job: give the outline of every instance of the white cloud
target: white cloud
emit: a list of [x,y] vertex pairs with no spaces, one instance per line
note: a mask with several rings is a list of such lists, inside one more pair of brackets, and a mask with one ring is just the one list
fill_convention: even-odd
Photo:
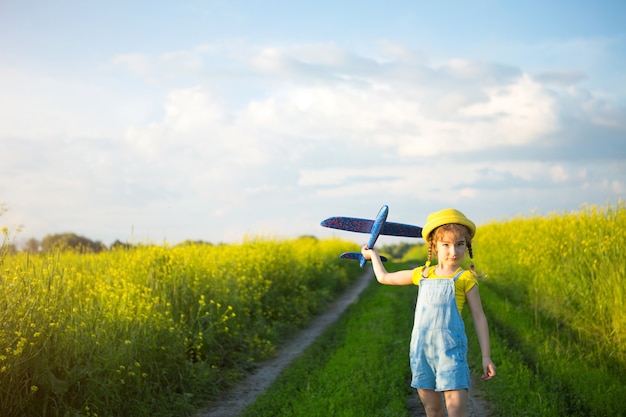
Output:
[[626,192],[626,187],[623,181],[619,180],[612,180],[611,183],[610,187],[612,192],[616,195],[620,196],[625,194]]
[[215,44],[201,44],[193,48],[165,52],[156,55],[152,55],[141,53],[126,53],[113,56],[109,63],[114,68],[124,69],[135,75],[143,77],[150,81],[155,81],[155,77],[160,77],[164,80],[171,80],[176,77],[186,74],[192,74],[199,75],[203,68],[207,58],[220,52],[220,47]]
[[[211,44],[152,55],[130,54],[116,56],[111,63],[133,74],[132,82],[125,78],[139,96],[148,83],[151,103],[116,89],[99,96],[107,88],[85,79],[75,83],[47,76],[3,70],[6,97],[0,99],[0,109],[12,117],[0,130],[0,141],[13,161],[35,160],[32,171],[13,174],[18,162],[13,162],[0,172],[0,190],[9,190],[5,195],[33,207],[47,200],[51,225],[59,215],[66,230],[98,230],[91,220],[59,214],[70,200],[78,211],[95,213],[108,225],[107,213],[115,213],[125,231],[133,223],[143,230],[157,230],[176,240],[206,235],[209,240],[235,239],[254,228],[283,227],[286,232],[292,224],[304,224],[330,206],[354,207],[392,201],[396,207],[411,203],[426,211],[432,205],[471,205],[499,212],[522,209],[521,205],[556,197],[560,188],[615,195],[624,194],[624,166],[591,160],[570,162],[565,155],[544,153],[569,140],[571,146],[583,146],[566,135],[564,120],[576,120],[588,129],[584,134],[604,144],[607,140],[593,135],[598,125],[619,139],[623,137],[624,111],[608,98],[569,83],[543,83],[541,76],[533,78],[521,69],[497,64],[454,58],[440,65],[431,65],[423,54],[398,43],[383,42],[380,49],[363,56],[334,44],[245,46],[237,51]],[[44,228],[43,216],[33,209],[19,221]],[[574,83],[577,73],[564,71],[561,75]],[[31,82],[27,90],[10,86],[16,82]],[[31,139],[9,147],[8,138]],[[279,206],[289,213],[277,217],[275,207]],[[55,160],[52,164],[47,158],[52,149]],[[16,178],[27,187],[13,186]],[[37,148],[33,138],[46,144]],[[94,105],[93,98],[105,98]],[[102,206],[92,208],[90,200]]]
[[146,55],[137,53],[130,53],[128,54],[121,54],[114,57],[110,62],[115,66],[120,66],[125,68],[132,73],[139,75],[146,75],[152,72],[155,65],[154,61]]
[[559,183],[567,181],[569,178],[569,176],[563,166],[558,165],[550,168],[549,167],[550,178],[555,182]]
[[221,122],[223,110],[220,104],[215,102],[207,89],[198,86],[187,89],[172,91],[165,106],[165,118],[164,123],[178,133],[184,135],[189,134],[193,134],[194,130],[200,127],[213,125]]
[[97,138],[119,132],[120,126],[128,116],[121,113],[118,98],[105,87],[62,75],[50,75],[38,72],[24,71],[14,68],[8,68],[0,66],[0,110],[2,125],[0,133],[1,137],[10,137],[41,140],[53,138],[63,139],[78,138]]
[[[319,72],[346,72],[356,58],[332,45],[314,45],[308,48],[301,46],[292,51],[266,47],[253,61],[254,67],[273,79],[272,88],[251,93],[242,107],[234,107],[205,86],[170,91],[163,120],[150,126],[129,130],[129,138],[153,153],[151,146],[161,147],[160,156],[171,155],[172,147],[187,146],[195,156],[212,165],[196,180],[198,184],[214,181],[219,177],[242,177],[229,171],[233,165],[266,169],[276,163],[301,164],[315,147],[341,143],[345,149],[353,148],[355,153],[343,154],[343,162],[364,158],[363,168],[315,168],[291,169],[292,181],[301,187],[317,189],[318,195],[326,198],[364,194],[377,186],[399,195],[411,193],[415,185],[410,178],[425,177],[433,190],[450,190],[460,181],[471,185],[462,189],[460,195],[467,198],[478,198],[482,175],[477,173],[486,166],[497,167],[503,177],[490,179],[503,182],[516,177],[519,187],[541,183],[546,176],[559,184],[571,178],[564,166],[522,162],[484,163],[473,166],[466,161],[445,162],[443,169],[451,173],[448,181],[438,181],[429,169],[413,167],[406,162],[418,158],[446,158],[469,151],[486,151],[496,146],[527,146],[559,130],[557,97],[527,75],[512,77],[513,72],[497,66],[463,60],[453,60],[439,68],[430,68],[430,78],[419,79],[407,90],[406,79],[398,81],[375,71],[359,75],[357,84],[349,77],[323,77],[310,84],[303,80],[300,66],[314,67]],[[385,163],[372,170],[368,165],[378,157],[405,161],[395,166]],[[269,192],[274,186],[259,183],[250,188]],[[452,87],[436,82],[441,76],[453,80]],[[278,181],[266,174],[254,177],[256,181]],[[464,87],[465,80],[489,80]],[[431,97],[439,97],[439,101],[429,102]]]
[[546,93],[540,85],[534,82],[528,76],[524,76],[512,85],[504,85],[488,90],[489,98],[487,102],[473,104],[463,109],[462,114],[469,116],[470,129],[468,133],[473,142],[478,142],[482,144],[481,148],[497,144],[507,144],[512,145],[529,144],[554,131],[557,127],[554,98]]

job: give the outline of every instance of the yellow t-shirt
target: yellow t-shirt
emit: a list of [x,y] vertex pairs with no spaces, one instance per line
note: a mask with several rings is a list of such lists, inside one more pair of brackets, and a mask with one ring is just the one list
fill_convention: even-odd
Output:
[[[478,282],[475,276],[468,270],[464,270],[455,283],[455,294],[456,302],[459,313],[461,313],[466,300],[466,295]],[[426,279],[449,278],[453,278],[462,268],[457,269],[454,274],[447,276],[438,276],[434,274],[435,268],[430,266],[426,274]],[[419,285],[420,280],[422,277],[424,266],[415,268],[413,272],[412,280],[415,285]]]

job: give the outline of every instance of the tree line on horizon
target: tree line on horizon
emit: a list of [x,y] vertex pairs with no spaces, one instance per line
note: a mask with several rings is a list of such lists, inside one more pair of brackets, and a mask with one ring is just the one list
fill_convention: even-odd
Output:
[[[31,238],[26,241],[20,250],[15,243],[6,243],[7,254],[23,252],[32,254],[43,253],[48,253],[55,250],[74,250],[83,253],[98,253],[104,251],[116,249],[127,249],[139,246],[147,246],[143,244],[134,244],[117,240],[108,246],[100,241],[92,240],[86,237],[73,233],[69,233],[47,234],[41,241],[35,238]],[[211,243],[200,240],[185,240],[178,245],[204,244],[211,245]]]
[[[110,250],[119,249],[128,249],[139,246],[147,246],[144,244],[134,244],[117,240],[108,246],[100,241],[96,241],[77,234],[68,232],[69,233],[47,234],[41,241],[34,238],[28,239],[20,249],[13,243],[7,244],[6,251],[7,255],[21,252],[33,254],[42,253],[48,253],[55,250],[74,250],[83,253],[97,253]],[[401,242],[393,245],[382,245],[380,250],[394,259],[400,259],[414,246],[405,242]],[[201,240],[186,240],[175,246],[192,245],[213,245],[212,243]],[[316,238],[313,236],[306,235],[300,237]]]

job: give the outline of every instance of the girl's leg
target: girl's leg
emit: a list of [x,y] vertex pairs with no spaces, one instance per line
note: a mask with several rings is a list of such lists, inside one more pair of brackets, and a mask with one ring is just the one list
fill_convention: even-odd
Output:
[[468,389],[461,389],[459,390],[453,390],[444,392],[446,406],[448,413],[449,417],[467,417]]
[[427,417],[445,417],[444,410],[444,406],[443,399],[441,393],[433,390],[421,389],[417,389],[421,401],[426,413]]

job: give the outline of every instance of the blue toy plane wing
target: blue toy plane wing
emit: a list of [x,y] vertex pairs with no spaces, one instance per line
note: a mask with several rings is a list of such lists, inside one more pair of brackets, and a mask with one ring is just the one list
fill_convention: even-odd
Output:
[[[349,217],[331,217],[321,222],[321,226],[331,228],[362,233],[370,233],[375,221],[373,220]],[[385,222],[382,227],[380,234],[394,236],[414,237],[418,238],[422,237],[422,227],[405,224],[389,222]]]
[[331,217],[321,222],[321,226],[329,228],[337,229],[355,232],[364,233],[370,233],[372,227],[374,223],[374,220],[363,219],[359,218],[347,217]]
[[410,237],[421,238],[422,236],[422,229],[421,227],[405,224],[389,222],[385,222],[382,227],[381,234],[385,235]]
[[[357,260],[361,261],[363,258],[362,254],[359,252],[345,252],[340,255],[340,258],[347,259]],[[380,255],[381,261],[386,262],[388,261],[386,257],[381,255],[381,257]]]

